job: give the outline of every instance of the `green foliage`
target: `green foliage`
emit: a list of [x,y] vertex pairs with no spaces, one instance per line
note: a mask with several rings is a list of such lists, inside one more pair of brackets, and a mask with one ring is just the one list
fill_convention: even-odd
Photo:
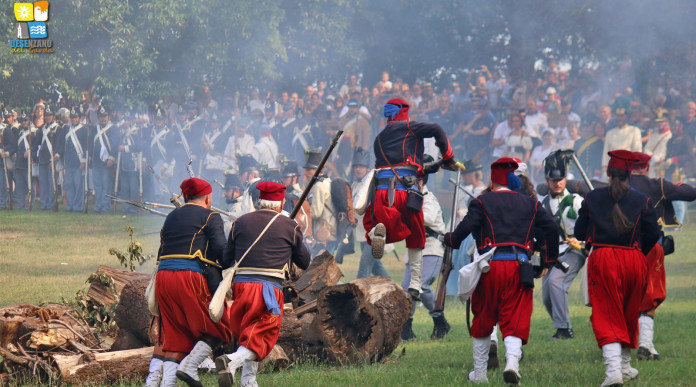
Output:
[[127,225],[124,229],[127,233],[130,239],[126,252],[113,248],[109,248],[109,254],[116,256],[121,266],[128,268],[131,272],[135,271],[135,264],[142,265],[153,256],[143,254],[143,247],[141,242],[134,241],[133,236],[135,229],[132,225]]
[[87,279],[86,283],[91,284],[96,281],[101,284],[112,294],[115,299],[114,303],[109,306],[101,305],[97,305],[90,301],[85,290],[79,290],[76,295],[74,300],[70,300],[62,299],[62,303],[76,309],[84,318],[90,326],[96,328],[97,332],[101,333],[109,331],[115,327],[114,313],[119,301],[118,293],[115,288],[113,279],[110,275],[102,273],[98,274],[94,273]]
[[[417,79],[437,80],[444,76],[465,77],[467,69],[484,63],[491,68],[517,68],[529,72],[536,60],[550,58],[572,62],[575,71],[599,60],[610,62],[627,55],[643,59],[655,49],[679,48],[696,30],[696,24],[689,22],[695,6],[691,0],[677,0],[670,6],[646,0],[626,1],[493,0],[486,2],[448,0],[433,2],[410,0],[367,1],[363,0],[261,0],[255,1],[67,0],[50,4],[49,37],[54,43],[54,54],[11,54],[8,46],[0,51],[0,81],[1,99],[13,106],[29,105],[40,98],[55,101],[57,94],[46,90],[56,82],[64,96],[76,100],[84,89],[121,100],[131,106],[185,93],[202,85],[214,85],[218,91],[229,93],[251,87],[280,87],[296,90],[319,79],[325,79],[329,85],[341,85],[349,73],[363,74],[364,84],[376,83],[382,71],[387,70],[411,82]],[[0,30],[4,43],[14,38],[15,24],[8,22]],[[0,1],[0,8],[10,15],[13,1]]]

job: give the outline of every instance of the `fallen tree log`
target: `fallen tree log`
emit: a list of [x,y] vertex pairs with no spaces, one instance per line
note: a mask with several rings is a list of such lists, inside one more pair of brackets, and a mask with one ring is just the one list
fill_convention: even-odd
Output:
[[94,385],[116,383],[124,379],[135,380],[144,380],[148,373],[148,367],[153,351],[153,346],[139,349],[99,353],[91,355],[67,355],[55,354],[51,356],[52,362],[58,369],[64,383],[77,384],[87,384]]
[[[149,282],[149,276],[146,274],[127,271],[104,265],[100,265],[97,270],[93,275],[93,279],[88,290],[87,295],[88,300],[96,305],[109,307],[116,303],[124,287],[129,283],[136,280],[146,278]],[[104,276],[109,276],[113,282],[113,290],[100,279]]]
[[316,300],[319,293],[327,287],[336,285],[343,275],[342,271],[332,255],[324,250],[322,253],[313,258],[311,263],[307,270],[303,272],[301,276],[295,281],[293,285],[299,296],[299,301],[296,307],[304,305]]
[[376,307],[380,314],[384,331],[384,341],[381,349],[379,350],[378,357],[380,359],[389,354],[397,347],[401,339],[401,332],[402,328],[410,316],[410,313],[413,307],[413,302],[410,296],[397,284],[389,278],[380,276],[357,279],[349,283],[359,286],[358,287],[366,296],[366,302]]
[[148,308],[146,299],[144,295],[145,290],[150,280],[149,276],[140,276],[136,277],[131,277],[129,282],[124,285],[120,294],[119,301],[115,309],[114,315],[114,319],[118,328],[118,333],[115,341],[111,350],[119,350],[132,349],[154,345],[151,339],[151,324],[152,316]]

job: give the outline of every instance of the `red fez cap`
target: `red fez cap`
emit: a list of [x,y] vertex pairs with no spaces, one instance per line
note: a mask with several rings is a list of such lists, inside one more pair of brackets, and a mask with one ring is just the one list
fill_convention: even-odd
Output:
[[259,200],[260,199],[272,201],[281,201],[284,199],[285,195],[286,186],[274,182],[266,181],[257,184],[256,187],[260,192]]
[[212,189],[211,185],[207,181],[197,178],[190,178],[183,181],[180,186],[183,194],[188,197],[203,196],[211,193]]
[[644,168],[650,165],[651,155],[646,154],[641,152],[633,152],[634,156],[638,158],[638,161],[634,162],[632,166],[632,169],[640,168]]
[[508,157],[502,157],[497,160],[491,164],[491,181],[497,184],[507,186],[508,184],[508,176],[510,172],[514,172],[518,167],[518,162],[514,158]]
[[409,107],[408,103],[406,103],[403,99],[399,98],[393,98],[388,101],[387,100],[387,104],[401,105],[404,107]]
[[608,163],[608,167],[613,168],[624,170],[630,170],[631,165],[638,161],[640,159],[633,152],[626,150],[621,149],[608,152],[610,158]]
[[399,98],[392,98],[385,104],[398,105],[402,107],[397,114],[392,117],[388,117],[388,121],[406,121],[409,119],[408,115],[409,109],[409,105],[403,99]]

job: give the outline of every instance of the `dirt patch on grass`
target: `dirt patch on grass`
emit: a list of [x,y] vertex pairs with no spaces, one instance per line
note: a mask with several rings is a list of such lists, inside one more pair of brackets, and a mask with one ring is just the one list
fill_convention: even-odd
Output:
[[12,241],[25,237],[26,235],[25,233],[15,232],[9,232],[5,231],[5,232],[0,233],[0,241]]

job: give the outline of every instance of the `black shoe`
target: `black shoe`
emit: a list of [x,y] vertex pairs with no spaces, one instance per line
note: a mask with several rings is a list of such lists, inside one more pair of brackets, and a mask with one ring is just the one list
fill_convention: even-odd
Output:
[[489,351],[489,356],[487,365],[487,369],[490,370],[499,368],[499,361],[497,357],[497,354],[498,346],[496,341],[491,341],[491,343]]
[[407,291],[408,293],[411,297],[414,302],[421,301],[420,294],[421,293],[417,290],[412,288],[409,288]]
[[520,384],[520,379],[521,379],[519,374],[513,370],[506,370],[508,371],[504,371],[503,375],[504,381],[506,385],[515,386],[519,386]]
[[430,339],[432,340],[445,338],[443,337],[450,331],[451,327],[443,315],[433,318],[434,323],[434,327]]
[[216,358],[215,361],[218,377],[218,385],[221,387],[233,387],[235,379],[233,374],[231,374],[227,368],[229,360],[225,354]]
[[653,354],[648,348],[644,347],[639,347],[637,351],[637,359],[640,360],[661,360],[661,358],[659,354]]
[[575,337],[571,328],[566,328],[568,329],[557,329],[556,333],[550,338],[553,339],[562,339],[560,340],[567,339],[572,339]]
[[177,378],[182,381],[186,383],[189,387],[204,387],[202,383],[201,382],[194,379],[189,375],[186,373],[182,371],[177,370],[176,373]]
[[410,317],[404,325],[401,332],[401,339],[404,341],[408,341],[416,338],[416,335],[413,333],[412,328],[412,323],[413,319],[411,318]]

